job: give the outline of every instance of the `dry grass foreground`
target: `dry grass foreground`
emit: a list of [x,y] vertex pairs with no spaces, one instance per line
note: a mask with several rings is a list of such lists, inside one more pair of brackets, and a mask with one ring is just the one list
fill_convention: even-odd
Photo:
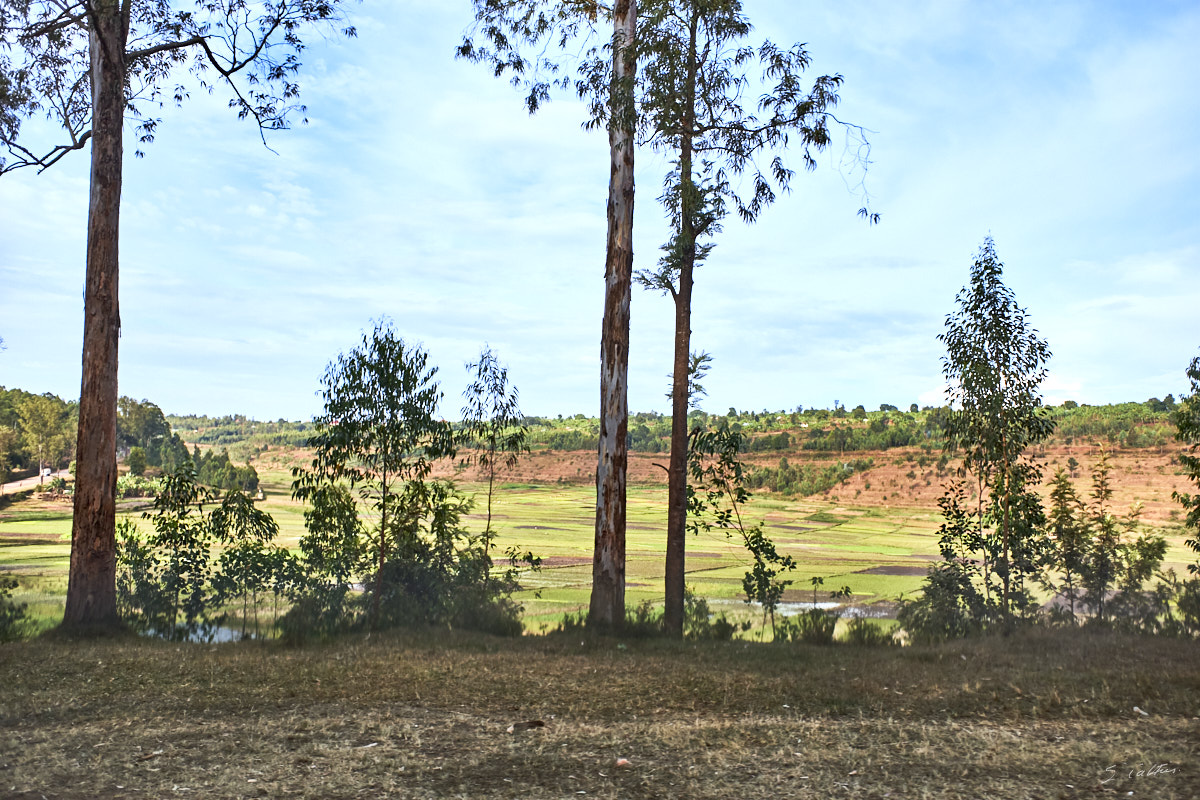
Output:
[[416,798],[948,798],[1199,797],[1200,786],[1200,642],[1042,631],[931,648],[869,649],[591,639],[563,635],[506,640],[446,633],[394,634],[291,649],[272,644],[185,645],[123,639],[74,643],[44,639],[0,647],[0,796],[25,798],[193,797]]

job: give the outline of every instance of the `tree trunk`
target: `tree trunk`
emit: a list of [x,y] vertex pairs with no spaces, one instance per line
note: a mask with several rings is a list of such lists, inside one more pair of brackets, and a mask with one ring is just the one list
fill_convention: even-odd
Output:
[[[678,289],[675,297],[676,311],[675,347],[673,373],[671,446],[668,481],[668,519],[666,548],[664,629],[668,636],[682,637],[685,600],[688,440],[689,375],[691,302],[695,253],[694,236],[689,243],[684,243]],[[691,227],[685,220],[685,231]]]
[[636,69],[635,43],[637,0],[618,0],[614,12],[613,82],[610,91],[610,116],[609,131],[611,162],[605,278],[605,299],[601,352],[601,389],[593,579],[588,621],[599,628],[618,629],[624,622],[628,400],[627,396],[630,307],[633,259],[634,172],[633,106],[632,83]]
[[690,331],[693,274],[697,251],[696,238],[697,192],[692,180],[693,142],[695,135],[698,12],[694,12],[690,29],[684,102],[685,108],[680,139],[680,228],[676,244],[680,248],[678,285],[674,295],[676,315],[672,399],[672,427],[668,482],[668,518],[664,586],[665,595],[664,630],[668,636],[682,638],[685,598],[686,558],[687,480]]
[[93,125],[85,293],[85,311],[74,508],[69,579],[63,626],[71,629],[118,625],[115,582],[115,520],[118,342],[120,327],[118,292],[119,252],[119,222],[123,157],[123,115],[125,107],[125,77],[124,50],[127,27],[118,1],[93,3],[89,26],[93,100]]

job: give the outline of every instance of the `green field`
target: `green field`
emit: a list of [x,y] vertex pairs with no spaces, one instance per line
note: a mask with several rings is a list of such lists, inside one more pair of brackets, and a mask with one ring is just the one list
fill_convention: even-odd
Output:
[[[750,504],[750,520],[762,519],[781,550],[794,555],[799,565],[785,602],[811,602],[810,577],[824,577],[819,599],[826,600],[830,591],[849,585],[856,605],[871,605],[917,589],[929,559],[936,556],[936,517],[927,512],[856,509],[814,500],[794,501],[760,497]],[[517,597],[525,607],[527,627],[536,630],[555,625],[564,615],[586,608],[590,591],[595,490],[589,485],[552,484],[507,484],[499,489],[493,503],[493,527],[497,532],[497,553],[513,545],[543,557],[543,569],[523,575],[524,590]],[[23,583],[16,600],[29,603],[31,612],[49,623],[60,615],[69,559],[70,509],[64,503],[59,510],[23,510],[19,504],[0,516],[0,566],[16,575]],[[627,533],[627,606],[632,608],[644,601],[661,603],[667,491],[662,486],[633,486],[628,490]],[[748,618],[758,615],[741,600],[741,581],[750,559],[738,541],[715,533],[688,538],[688,582],[698,597],[706,598],[713,610]],[[281,543],[293,547],[304,532],[302,507],[289,497],[290,474],[281,469],[260,472],[266,499],[261,505],[279,522]],[[467,520],[469,529],[482,530],[486,487],[465,483],[461,488],[477,497],[477,507]],[[138,520],[140,504],[127,502],[120,510]]]
[[[848,602],[873,614],[883,613],[897,597],[918,591],[930,561],[938,558],[937,529],[940,519],[935,509],[853,506],[814,497],[797,501],[762,492],[749,504],[749,522],[762,521],[782,552],[794,555],[799,568],[789,576],[795,581],[783,599],[786,604],[812,603],[811,577],[824,578],[816,599],[826,603],[830,593],[848,585],[853,595]],[[500,485],[493,503],[493,527],[497,534],[497,559],[510,545],[543,557],[541,571],[524,573],[518,600],[524,605],[527,630],[553,628],[566,614],[586,609],[590,592],[595,488],[587,484],[525,483]],[[16,599],[27,605],[45,628],[60,619],[69,561],[70,505],[19,503],[0,513],[0,567],[22,581]],[[629,487],[627,518],[627,609],[644,602],[662,603],[667,489],[659,484]],[[718,532],[688,537],[687,582],[697,596],[707,599],[711,609],[739,619],[758,620],[760,614],[742,601],[741,580],[751,560],[738,541]],[[304,532],[302,506],[290,498],[291,475],[286,469],[259,467],[265,498],[261,505],[279,523],[281,544],[294,547]],[[1165,532],[1171,546],[1164,566],[1181,571],[1190,559],[1179,526]],[[477,532],[484,528],[485,486],[466,483],[459,487],[476,498],[476,509],[467,519],[468,528]],[[138,520],[146,501],[127,501],[118,510]],[[798,606],[784,605],[785,613]]]

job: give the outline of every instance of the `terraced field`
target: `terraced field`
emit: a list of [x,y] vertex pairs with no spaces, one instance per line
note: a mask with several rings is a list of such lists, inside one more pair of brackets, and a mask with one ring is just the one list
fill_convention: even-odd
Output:
[[[850,492],[843,488],[841,500],[836,493],[796,501],[762,492],[749,504],[749,523],[761,521],[782,552],[795,556],[798,566],[785,598],[785,612],[814,602],[811,579],[822,578],[815,600],[827,603],[832,592],[848,586],[852,594],[848,604],[869,615],[887,615],[897,597],[918,590],[930,561],[937,558],[937,512],[932,503],[890,502],[872,504],[865,494],[851,502]],[[511,545],[543,557],[542,570],[523,575],[525,590],[517,596],[526,609],[526,624],[533,631],[553,627],[567,614],[586,609],[591,582],[594,488],[588,483],[560,478],[552,482],[509,483],[499,486],[493,503],[493,523],[500,555]],[[69,558],[70,506],[63,501],[29,500],[0,513],[0,567],[21,579],[20,599],[48,624],[60,618]],[[628,489],[627,606],[662,602],[663,546],[666,517],[666,487],[646,482]],[[750,561],[739,541],[717,532],[688,537],[687,582],[696,595],[733,618],[757,620],[760,614],[742,601],[741,581]],[[291,469],[298,455],[275,452],[257,463],[266,500],[261,504],[279,522],[281,543],[293,547],[304,532],[302,506],[290,499]],[[1190,559],[1184,547],[1182,530],[1159,500],[1164,487],[1140,488],[1143,455],[1115,474],[1120,493],[1150,502],[1158,512],[1147,521],[1167,536],[1171,546],[1165,566],[1181,569]],[[906,467],[904,457],[889,455],[876,458],[879,466],[854,481],[884,483],[886,474]],[[477,498],[476,510],[467,520],[471,530],[484,528],[485,485],[460,481],[460,487]],[[120,510],[138,520],[145,501],[129,501]],[[1150,474],[1168,472],[1151,466]]]

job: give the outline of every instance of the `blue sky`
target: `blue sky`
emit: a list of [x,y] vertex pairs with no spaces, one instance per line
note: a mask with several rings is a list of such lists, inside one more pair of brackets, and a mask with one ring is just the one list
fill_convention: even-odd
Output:
[[[840,140],[751,228],[731,218],[697,279],[692,343],[714,355],[706,409],[940,403],[942,349],[936,338],[985,236],[993,236],[1010,286],[1053,351],[1046,400],[1108,403],[1185,392],[1184,368],[1200,346],[1200,109],[1199,6],[1191,2],[817,2],[746,0],[754,41],[807,42],[816,73],[845,75],[839,116],[870,128],[872,166],[865,182],[883,224],[870,228],[854,215],[861,201]],[[360,38],[311,42],[300,82],[311,123],[268,137],[273,152],[215,96],[194,89],[183,109],[164,109],[157,139],[138,160],[128,137],[122,222],[120,391],[177,413],[243,413],[262,419],[307,418],[320,410],[317,393],[325,365],[385,315],[409,341],[422,342],[441,369],[446,416],[457,416],[467,362],[488,342],[509,366],[527,414],[597,413],[608,160],[606,135],[582,131],[583,107],[560,96],[531,119],[513,88],[451,55],[470,19],[468,2],[367,1],[348,7]],[[78,397],[88,158],[80,152],[40,176],[26,169],[0,178],[0,385]],[[673,319],[669,299],[634,289],[630,408],[666,411]],[[652,267],[668,232],[656,199],[666,163],[646,151],[639,154],[635,251],[638,267]],[[25,128],[30,143],[52,132],[35,121]]]

